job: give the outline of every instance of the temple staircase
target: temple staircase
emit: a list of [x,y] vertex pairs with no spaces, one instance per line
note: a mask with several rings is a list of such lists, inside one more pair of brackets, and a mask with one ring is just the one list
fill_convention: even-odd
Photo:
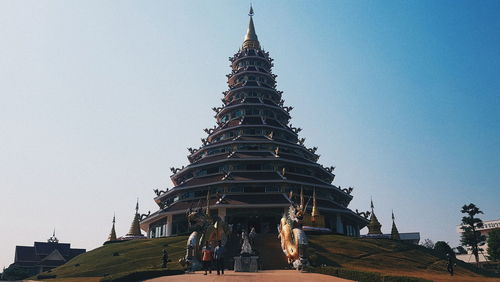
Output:
[[224,257],[224,265],[226,269],[228,269],[232,270],[234,267],[234,257],[240,255],[241,246],[240,245],[240,238],[234,233],[232,233],[229,238],[228,242],[226,243]]
[[279,239],[277,238],[277,234],[257,234],[254,247],[258,253],[260,261],[260,266],[262,270],[280,270],[289,268],[286,258],[281,248],[281,244]]

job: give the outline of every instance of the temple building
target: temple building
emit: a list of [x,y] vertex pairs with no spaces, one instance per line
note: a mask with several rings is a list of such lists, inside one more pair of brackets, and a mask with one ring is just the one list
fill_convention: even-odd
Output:
[[352,188],[344,189],[332,184],[335,177],[333,166],[326,167],[318,163],[317,147],[307,148],[304,139],[299,136],[301,129],[290,124],[292,106],[285,106],[282,91],[277,90],[276,75],[272,71],[274,63],[268,52],[263,49],[257,35],[251,9],[248,28],[241,47],[236,54],[229,58],[231,71],[227,76],[228,90],[223,92],[222,105],[214,108],[216,124],[211,128],[205,129],[206,134],[199,148],[188,148],[188,164],[179,168],[171,168],[173,188],[163,191],[155,190],[156,196],[154,200],[160,209],[141,220],[140,225],[149,238],[161,237],[188,233],[188,224],[185,213],[188,208],[208,207],[210,214],[217,215],[238,230],[255,228],[258,233],[274,233],[285,209],[301,195],[305,201],[315,201],[309,204],[307,212],[311,215],[307,220],[311,228],[351,236],[359,236],[359,230],[368,224],[368,219],[347,207],[352,199]]
[[33,275],[52,269],[65,263],[78,255],[86,252],[86,249],[81,249],[71,248],[70,243],[59,243],[54,231],[52,236],[45,242],[34,242],[34,246],[16,246],[14,263],[10,266],[23,268]]

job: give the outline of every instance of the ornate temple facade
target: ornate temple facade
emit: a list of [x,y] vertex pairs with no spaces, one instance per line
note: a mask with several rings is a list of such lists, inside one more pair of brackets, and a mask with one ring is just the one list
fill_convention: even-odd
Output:
[[326,167],[318,163],[319,156],[316,152],[317,147],[309,148],[304,145],[305,139],[299,136],[300,129],[290,124],[292,107],[284,105],[283,92],[276,88],[276,75],[271,71],[274,65],[269,53],[262,49],[256,33],[251,10],[249,24],[241,49],[233,56],[229,58],[231,65],[231,73],[227,75],[229,89],[223,92],[222,105],[214,108],[216,124],[211,128],[205,129],[206,134],[200,148],[189,148],[189,164],[180,168],[171,168],[173,188],[163,191],[155,190],[156,196],[153,200],[159,205],[159,210],[143,218],[139,225],[150,238],[169,236],[188,233],[188,224],[185,213],[188,208],[202,207],[208,209],[209,213],[219,216],[236,230],[255,228],[258,233],[277,233],[277,226],[284,211],[290,206],[291,198],[302,194],[304,198],[311,202],[314,194],[314,203],[309,204],[308,213],[313,212],[313,219],[321,216],[321,227],[331,232],[353,236],[359,236],[359,230],[368,224],[368,219],[347,208],[352,198],[352,188],[344,189],[332,184],[335,178],[334,167]]

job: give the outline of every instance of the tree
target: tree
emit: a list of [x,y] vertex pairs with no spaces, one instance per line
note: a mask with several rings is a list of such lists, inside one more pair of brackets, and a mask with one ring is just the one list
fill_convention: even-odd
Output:
[[2,275],[2,279],[9,280],[22,280],[27,278],[35,274],[33,272],[23,268],[11,264],[8,268],[3,271]]
[[434,243],[433,241],[429,239],[425,239],[421,244],[423,246],[429,249],[434,249]]
[[464,254],[468,254],[467,253],[466,249],[462,246],[458,246],[454,249],[456,250],[456,254],[460,254],[460,255]]
[[454,258],[455,258],[455,254],[452,249],[447,242],[441,241],[437,241],[434,245],[434,250],[438,252],[444,256],[446,256],[446,254],[448,254]]
[[500,229],[496,229],[489,232],[487,243],[488,243],[488,254],[491,260],[500,260]]
[[479,252],[483,250],[478,247],[486,241],[486,237],[480,233],[477,229],[482,228],[483,224],[482,220],[476,217],[479,214],[484,214],[478,207],[471,203],[468,205],[464,205],[462,208],[461,213],[466,214],[462,219],[462,224],[461,229],[464,231],[461,236],[461,242],[463,246],[467,246],[471,248],[472,252],[475,257],[476,263],[479,267]]

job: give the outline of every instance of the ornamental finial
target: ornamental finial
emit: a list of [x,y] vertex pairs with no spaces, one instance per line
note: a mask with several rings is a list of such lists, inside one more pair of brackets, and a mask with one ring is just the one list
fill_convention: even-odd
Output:
[[258,40],[257,34],[256,34],[254,25],[253,20],[254,11],[252,6],[250,6],[250,10],[248,15],[250,16],[250,19],[246,35],[245,36],[243,44],[243,49],[260,49],[260,44]]

